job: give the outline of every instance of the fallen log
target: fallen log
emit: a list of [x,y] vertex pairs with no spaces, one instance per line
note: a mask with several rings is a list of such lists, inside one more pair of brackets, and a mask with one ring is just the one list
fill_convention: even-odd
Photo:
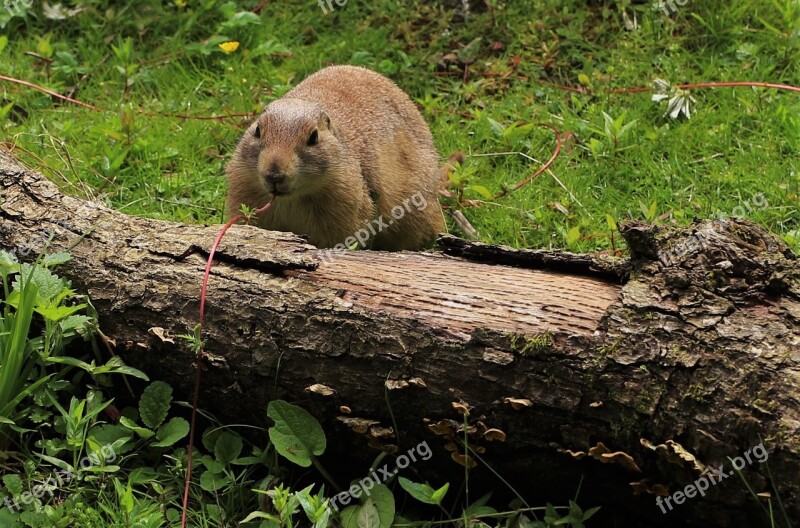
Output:
[[[487,465],[513,485],[530,505],[571,499],[582,477],[580,504],[605,506],[601,513],[612,526],[762,526],[762,510],[732,469],[742,459],[741,474],[756,492],[770,492],[774,509],[780,497],[790,519],[800,519],[800,273],[795,255],[779,240],[751,222],[732,221],[698,222],[682,229],[630,224],[621,229],[632,256],[625,262],[560,253],[524,251],[442,238],[443,253],[321,252],[297,236],[235,225],[221,244],[211,279],[205,328],[206,350],[200,407],[231,422],[265,425],[267,401],[278,396],[303,406],[320,419],[329,436],[327,461],[361,478],[375,454],[368,446],[411,446],[426,440],[435,454],[428,463],[410,468],[433,483],[460,482],[464,475],[447,448],[462,439],[465,408],[472,449],[470,487],[507,491]],[[0,151],[0,247],[31,259],[54,233],[51,250],[70,250],[74,258],[59,270],[91,298],[100,315],[101,328],[127,362],[173,385],[178,395],[190,399],[195,356],[174,336],[190,332],[197,321],[202,270],[218,226],[186,225],[128,216],[92,202],[64,195],[50,182]],[[703,496],[685,497],[700,478],[711,481]]]

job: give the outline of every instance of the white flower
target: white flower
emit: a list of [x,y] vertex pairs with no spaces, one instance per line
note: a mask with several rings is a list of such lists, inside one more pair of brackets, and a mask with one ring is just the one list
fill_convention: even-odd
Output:
[[666,80],[658,78],[654,80],[654,86],[651,100],[655,102],[659,102],[665,99],[669,99],[667,109],[664,116],[668,115],[674,119],[678,118],[682,112],[688,120],[691,116],[691,109],[690,104],[697,101],[690,95],[689,91],[674,87]]

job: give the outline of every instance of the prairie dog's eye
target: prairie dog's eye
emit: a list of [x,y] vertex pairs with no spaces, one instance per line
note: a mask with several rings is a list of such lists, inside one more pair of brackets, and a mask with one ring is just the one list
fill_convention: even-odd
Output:
[[310,135],[307,141],[307,146],[312,146],[317,144],[319,139],[318,131],[314,130]]
[[253,134],[256,138],[260,138],[261,137],[261,133],[260,126],[261,125],[257,124],[255,130],[254,129]]

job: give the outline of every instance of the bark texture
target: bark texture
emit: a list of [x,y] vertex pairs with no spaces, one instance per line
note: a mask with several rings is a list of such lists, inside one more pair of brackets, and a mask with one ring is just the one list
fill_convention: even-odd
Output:
[[[325,463],[347,467],[354,479],[364,477],[375,446],[398,446],[402,453],[424,439],[434,451],[431,461],[410,467],[411,477],[459,487],[464,470],[451,460],[448,444],[464,436],[464,419],[452,403],[467,405],[470,445],[479,451],[470,479],[473,500],[481,488],[507,491],[486,465],[510,481],[532,506],[573,497],[582,476],[581,505],[602,505],[603,526],[764,526],[759,504],[751,498],[728,460],[752,451],[742,473],[755,491],[780,495],[790,519],[800,520],[800,276],[797,259],[782,242],[752,223],[734,221],[698,222],[682,230],[630,224],[622,228],[633,257],[623,262],[561,253],[520,251],[444,238],[441,245],[448,254],[355,252],[329,257],[295,236],[236,225],[223,240],[210,284],[205,333],[209,357],[203,366],[201,407],[231,423],[265,424],[267,401],[276,396],[304,406],[322,421],[330,441]],[[193,356],[175,335],[189,332],[197,320],[200,286],[206,255],[219,227],[177,224],[128,216],[91,202],[63,195],[42,176],[0,152],[0,248],[23,253],[41,250],[52,229],[54,251],[70,248],[74,258],[59,271],[90,296],[101,317],[101,327],[126,361],[173,385],[178,395],[189,399],[193,380]],[[662,514],[653,494],[674,493],[720,465],[731,476]],[[772,479],[751,449],[763,442]],[[505,432],[505,442],[491,441],[491,428]]]

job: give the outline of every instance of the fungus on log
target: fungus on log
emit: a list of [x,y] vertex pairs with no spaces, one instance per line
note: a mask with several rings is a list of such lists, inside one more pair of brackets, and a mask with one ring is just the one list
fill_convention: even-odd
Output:
[[[408,468],[435,483],[463,479],[463,471],[450,458],[472,465],[470,487],[507,491],[486,464],[515,486],[529,503],[567,502],[583,477],[581,504],[608,506],[600,512],[614,526],[673,526],[691,518],[701,526],[758,526],[762,521],[760,505],[752,499],[731,465],[749,453],[741,472],[755,491],[779,495],[790,518],[800,519],[800,272],[796,258],[781,241],[754,224],[734,219],[667,228],[631,223],[621,229],[633,256],[625,262],[554,252],[514,250],[442,237],[442,253],[387,253],[360,251],[331,256],[294,235],[235,225],[222,242],[211,278],[205,328],[206,350],[200,407],[227,420],[265,425],[267,401],[278,396],[306,407],[322,422],[330,438],[326,461],[362,478],[375,452],[366,446],[405,449],[425,440],[435,453],[430,461]],[[42,176],[0,152],[0,249],[40,251],[53,232],[52,250],[70,250],[74,258],[58,270],[90,297],[100,316],[100,327],[126,362],[172,384],[179,396],[190,399],[195,356],[174,336],[190,332],[197,320],[202,271],[218,226],[185,225],[128,216],[92,202],[66,196]],[[728,476],[699,496],[671,502],[663,514],[655,495],[672,494],[722,466]],[[447,450],[464,438],[462,411],[467,413],[471,459]],[[771,482],[759,457],[758,445],[768,454]]]

